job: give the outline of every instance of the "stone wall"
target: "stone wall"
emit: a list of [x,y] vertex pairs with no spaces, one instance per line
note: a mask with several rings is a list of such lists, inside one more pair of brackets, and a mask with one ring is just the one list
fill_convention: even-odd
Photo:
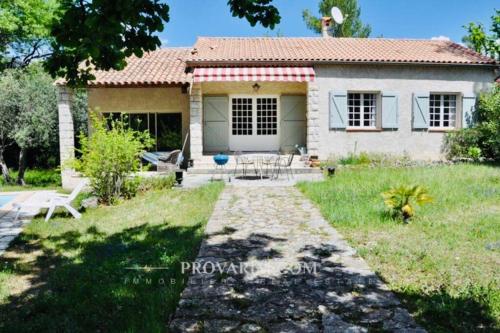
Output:
[[61,167],[62,185],[64,189],[72,189],[74,186],[76,174],[74,170],[70,168],[68,164],[74,157],[74,128],[71,110],[71,101],[72,93],[70,89],[63,86],[58,86],[58,107],[59,129],[59,137],[60,155]]
[[191,89],[190,102],[190,144],[191,158],[197,160],[201,159],[203,152],[203,148],[202,115],[202,95],[201,86],[198,84],[194,84]]

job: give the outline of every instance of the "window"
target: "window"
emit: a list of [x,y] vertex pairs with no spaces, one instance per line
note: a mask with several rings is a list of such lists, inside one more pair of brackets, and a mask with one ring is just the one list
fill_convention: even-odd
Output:
[[277,135],[277,98],[257,98],[257,104],[256,102],[257,110],[257,135]]
[[376,125],[376,118],[377,98],[377,94],[373,93],[348,93],[348,127],[374,128]]
[[231,115],[232,119],[231,126],[232,136],[251,136],[253,135],[262,136],[278,135],[278,98],[272,97],[260,97],[256,98],[248,97],[231,98]]
[[253,115],[252,117],[253,109],[253,98],[232,98],[232,135],[253,135]]
[[[114,120],[120,119],[128,121],[130,127],[135,130],[142,131],[148,130],[151,136],[155,141],[155,145],[150,149],[154,151],[171,151],[182,147],[182,113],[102,113],[103,117],[107,118],[109,122],[113,119]],[[111,127],[109,123],[107,127]]]
[[455,127],[456,113],[456,108],[457,100],[456,95],[442,94],[430,94],[430,106],[429,110],[430,122],[430,127],[444,128],[448,128]]

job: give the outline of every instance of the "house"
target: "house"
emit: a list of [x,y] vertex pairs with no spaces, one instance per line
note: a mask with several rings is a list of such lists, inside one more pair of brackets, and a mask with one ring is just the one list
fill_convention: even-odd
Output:
[[[156,138],[156,150],[169,150],[189,133],[189,154],[195,163],[208,155],[222,151],[294,151],[296,145],[307,147],[310,154],[318,155],[320,159],[361,151],[408,155],[415,159],[441,159],[444,133],[469,125],[478,92],[489,89],[495,80],[497,67],[495,61],[453,42],[437,40],[375,39],[318,37],[310,38],[246,38],[200,37],[192,48],[165,48],[146,54],[141,59],[132,57],[123,71],[96,72],[96,80],[88,85],[88,105],[92,111],[108,114],[125,112],[130,114],[130,119],[141,119],[142,128],[148,128]],[[61,85],[59,102],[61,161],[73,156],[73,133],[69,102],[70,91]]]

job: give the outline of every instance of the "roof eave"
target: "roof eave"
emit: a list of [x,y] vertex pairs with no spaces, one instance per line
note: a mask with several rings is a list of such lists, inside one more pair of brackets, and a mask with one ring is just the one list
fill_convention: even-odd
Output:
[[267,66],[286,65],[303,66],[326,65],[351,65],[355,64],[368,65],[408,65],[431,66],[479,66],[496,68],[500,64],[486,62],[482,63],[448,62],[402,61],[370,61],[362,60],[358,61],[348,60],[215,60],[206,61],[204,60],[188,60],[186,63],[186,67],[208,67],[231,66]]

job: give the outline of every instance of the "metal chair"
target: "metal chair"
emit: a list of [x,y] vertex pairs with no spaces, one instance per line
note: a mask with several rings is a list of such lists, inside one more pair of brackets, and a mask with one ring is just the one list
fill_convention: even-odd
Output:
[[276,179],[278,178],[281,172],[281,169],[284,169],[287,175],[287,179],[290,179],[290,175],[293,180],[293,170],[291,166],[295,155],[295,153],[292,153],[288,158],[284,158],[280,156],[280,157],[277,162],[277,166]]
[[270,175],[269,174],[269,170],[271,169],[271,178],[275,178],[274,177],[276,170],[276,166],[279,159],[279,152],[271,152],[275,155],[267,155],[263,156],[261,163],[263,168],[266,172],[266,176]]
[[248,157],[244,156],[241,151],[238,151],[234,154],[236,166],[235,164],[234,176],[236,177],[238,168],[238,166],[241,166],[243,173],[244,178],[247,174],[248,166],[249,166],[253,165],[255,173],[257,174],[257,172],[255,168],[255,162],[251,160],[248,159]]

